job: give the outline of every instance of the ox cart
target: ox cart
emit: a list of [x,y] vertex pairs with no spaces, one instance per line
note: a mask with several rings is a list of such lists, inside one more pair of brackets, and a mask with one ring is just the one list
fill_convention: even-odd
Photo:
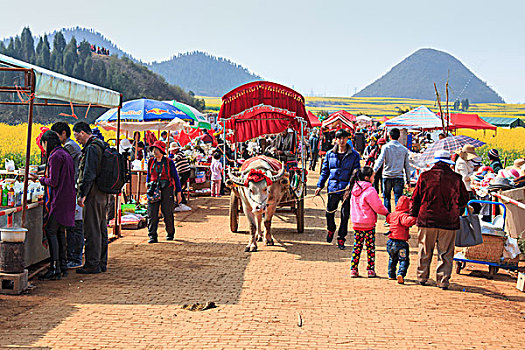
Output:
[[[304,231],[304,200],[307,185],[306,156],[304,147],[300,147],[300,152],[293,152],[293,159],[282,163],[271,157],[257,156],[249,159],[239,168],[227,168],[225,162],[225,180],[231,189],[230,208],[229,212],[231,232],[237,232],[240,213],[244,212],[250,221],[252,234],[258,241],[262,240],[262,228],[261,221],[264,221],[266,244],[273,244],[270,231],[271,219],[275,211],[294,213],[299,234]],[[293,129],[293,135],[303,146],[306,129],[311,126],[304,105],[304,97],[290,88],[275,83],[259,81],[242,85],[223,96],[218,121],[223,125],[226,139],[235,144],[258,138],[260,136],[277,135],[288,129]],[[254,192],[264,202],[250,198]],[[248,245],[247,251],[255,251],[256,247]],[[266,197],[259,192],[269,190]],[[262,180],[266,180],[263,186],[257,186]],[[256,218],[260,210],[263,214]]]

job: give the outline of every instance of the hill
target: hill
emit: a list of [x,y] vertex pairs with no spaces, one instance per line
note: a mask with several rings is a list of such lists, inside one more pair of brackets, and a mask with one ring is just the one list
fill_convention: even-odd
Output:
[[[117,91],[122,92],[124,101],[143,97],[161,100],[169,100],[174,99],[193,106],[202,111],[205,106],[204,101],[195,97],[178,86],[168,84],[163,77],[156,74],[143,65],[134,62],[126,57],[121,57],[95,54],[91,51],[89,42],[85,41],[78,43],[74,36],[68,43],[60,31],[54,34],[52,51],[47,36],[40,37],[35,49],[34,40],[29,28],[24,28],[22,34],[9,41],[7,48],[0,40],[0,53],[85,81]],[[0,111],[0,121],[8,123],[17,123],[25,119],[25,107],[1,106]],[[60,113],[71,114],[70,108],[36,108],[35,122],[48,123],[61,119],[56,116]],[[0,86],[12,85],[14,77],[4,73],[0,78]],[[86,118],[90,122],[104,112],[104,110],[91,108]],[[74,110],[76,115],[83,118],[86,113],[85,109],[79,108]],[[7,99],[12,96],[2,96]]]
[[386,97],[435,100],[434,82],[436,84],[443,101],[445,97],[444,89],[448,77],[449,83],[449,101],[461,100],[466,99],[474,103],[504,103],[503,98],[481,80],[458,60],[450,54],[433,49],[420,49],[396,65],[386,74],[354,95],[354,97]]
[[261,77],[252,73],[247,69],[227,59],[213,56],[203,52],[196,51],[178,55],[173,57],[169,60],[161,62],[154,62],[148,65],[151,70],[163,76],[169,83],[179,85],[184,89],[192,91],[197,95],[210,96],[221,96],[238,86],[251,81],[261,80]]

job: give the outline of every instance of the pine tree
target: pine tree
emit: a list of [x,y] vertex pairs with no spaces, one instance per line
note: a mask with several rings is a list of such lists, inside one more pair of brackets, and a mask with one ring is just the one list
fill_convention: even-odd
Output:
[[62,33],[58,31],[55,35],[53,42],[53,50],[51,54],[51,63],[52,69],[58,72],[63,72],[63,62],[64,50],[66,46],[66,42]]
[[22,32],[21,37],[21,58],[26,62],[31,63],[35,63],[35,55],[34,40],[31,32],[29,28],[30,27],[25,27]]
[[63,71],[65,75],[72,75],[73,73],[74,67],[78,60],[77,47],[77,43],[75,37],[74,36],[66,46],[64,50]]
[[49,69],[51,69],[50,62],[50,58],[51,54],[50,49],[50,45],[46,35],[44,35],[43,38],[43,45],[41,54],[42,58],[42,67]]

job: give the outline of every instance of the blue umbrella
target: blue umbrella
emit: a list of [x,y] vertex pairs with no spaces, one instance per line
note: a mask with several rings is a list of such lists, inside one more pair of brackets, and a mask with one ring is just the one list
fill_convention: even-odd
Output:
[[[148,99],[139,99],[137,100],[133,100],[123,103],[121,111],[121,121],[130,122],[143,122],[164,121],[168,122],[176,118],[192,123],[195,122],[193,118],[180,109],[170,104],[164,102]],[[117,109],[115,108],[109,110],[97,119],[94,123],[109,122],[113,122],[117,121]]]

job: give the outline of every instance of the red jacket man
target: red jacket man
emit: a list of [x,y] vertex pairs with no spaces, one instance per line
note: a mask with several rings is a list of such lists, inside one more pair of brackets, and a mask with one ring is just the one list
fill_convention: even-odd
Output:
[[412,198],[413,204],[410,212],[411,216],[417,217],[416,225],[419,229],[419,261],[417,273],[417,278],[421,285],[425,285],[429,277],[429,270],[434,247],[437,243],[438,261],[436,277],[438,286],[443,289],[448,289],[449,281],[452,272],[455,237],[455,232],[460,226],[459,222],[460,210],[467,205],[469,196],[461,177],[449,167],[455,163],[450,159],[450,153],[443,150],[436,152],[433,163],[436,163],[430,170],[421,174],[416,185]]

